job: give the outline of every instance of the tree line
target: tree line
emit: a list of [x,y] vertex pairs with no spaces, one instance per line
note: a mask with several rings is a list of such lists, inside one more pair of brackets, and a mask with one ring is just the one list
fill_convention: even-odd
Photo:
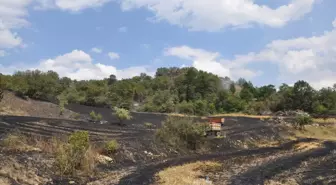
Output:
[[79,81],[64,77],[61,78],[57,73],[52,71],[44,72],[38,70],[30,71],[20,71],[16,72],[12,75],[0,75],[2,89],[12,90],[22,97],[28,97],[42,100],[53,101],[63,100],[69,103],[77,103],[92,106],[100,106],[119,107],[131,110],[150,112],[173,113],[173,112],[196,115],[205,115],[219,113],[227,113],[240,112],[250,114],[260,114],[268,112],[272,112],[288,110],[302,110],[310,113],[317,114],[336,113],[336,84],[332,87],[326,87],[316,91],[309,83],[301,80],[296,82],[293,86],[282,84],[277,90],[273,84],[257,87],[253,83],[242,78],[236,81],[232,81],[228,77],[222,78],[216,75],[190,67],[182,68],[173,67],[169,68],[158,68],[154,77],[143,73],[138,76],[132,78],[119,80],[113,74],[108,78],[100,80],[85,80]]

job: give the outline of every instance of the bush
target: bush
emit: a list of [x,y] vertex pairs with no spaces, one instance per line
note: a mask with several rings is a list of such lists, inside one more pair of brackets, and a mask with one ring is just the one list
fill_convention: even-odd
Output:
[[308,125],[313,123],[313,120],[311,116],[303,114],[299,114],[301,115],[297,115],[295,118],[294,126],[297,128],[303,129],[305,125]]
[[101,121],[102,120],[102,116],[99,112],[96,116],[96,121]]
[[101,121],[102,119],[102,115],[100,113],[96,114],[93,110],[90,114],[91,119],[94,121]]
[[115,153],[119,148],[119,145],[117,141],[116,140],[112,140],[108,142],[105,144],[105,150],[107,154],[111,154]]
[[148,128],[153,128],[153,124],[148,122],[146,122],[145,121],[144,126]]
[[122,124],[124,120],[128,120],[132,119],[132,116],[131,116],[129,111],[125,109],[116,107],[114,108],[115,114],[116,115],[118,119],[120,124]]
[[69,143],[75,150],[82,151],[86,150],[89,146],[89,133],[86,131],[77,131],[70,135],[69,139]]
[[58,96],[57,97],[57,98],[59,102],[60,111],[60,115],[64,115],[63,114],[65,110],[65,107],[68,103],[67,97],[63,94],[62,94]]
[[195,150],[199,148],[204,141],[203,137],[205,133],[208,128],[208,124],[204,123],[195,123],[191,118],[177,117],[170,116],[164,121],[163,126],[157,132],[155,138],[159,141],[165,144],[178,150],[182,150],[187,149]]
[[78,170],[80,170],[87,173],[87,174],[91,174],[93,169],[94,169],[95,165],[96,158],[95,153],[89,143],[89,135],[87,131],[77,131],[70,135],[67,142],[63,142],[55,140],[56,151],[55,156],[56,160],[55,161],[55,165],[61,175],[73,175]]

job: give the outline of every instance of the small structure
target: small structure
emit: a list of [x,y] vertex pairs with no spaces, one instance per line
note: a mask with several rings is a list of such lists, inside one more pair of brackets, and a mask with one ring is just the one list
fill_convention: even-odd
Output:
[[208,131],[207,132],[207,136],[219,136],[221,135],[222,125],[223,123],[224,125],[225,119],[225,118],[212,117],[208,117],[208,121],[210,126]]

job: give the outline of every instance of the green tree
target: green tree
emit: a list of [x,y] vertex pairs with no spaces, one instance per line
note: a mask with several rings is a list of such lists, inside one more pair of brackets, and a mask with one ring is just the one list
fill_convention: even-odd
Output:
[[193,115],[194,113],[194,106],[192,102],[188,102],[184,101],[182,102],[177,105],[177,109],[179,113],[188,114]]
[[207,103],[205,100],[196,100],[194,103],[194,111],[196,115],[203,116],[208,114],[208,110]]
[[237,93],[236,92],[236,88],[234,83],[231,83],[230,86],[230,92],[233,94]]
[[313,88],[307,82],[303,81],[299,81],[295,83],[293,89],[293,108],[303,110],[307,112],[312,112],[313,107],[311,106],[313,105],[315,92]]

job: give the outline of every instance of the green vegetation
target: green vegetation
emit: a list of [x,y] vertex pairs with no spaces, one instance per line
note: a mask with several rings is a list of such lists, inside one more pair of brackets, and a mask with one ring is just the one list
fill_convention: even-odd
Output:
[[159,141],[177,150],[181,150],[188,149],[195,150],[199,149],[202,144],[204,140],[204,136],[208,128],[208,124],[204,123],[195,123],[192,118],[180,117],[170,116],[165,121],[162,128],[158,129],[155,138]]
[[62,95],[57,96],[57,98],[59,102],[60,111],[60,115],[64,115],[63,114],[65,110],[65,107],[68,103],[68,101],[65,95],[64,94],[60,94]]
[[124,124],[123,123],[124,120],[128,120],[132,119],[132,116],[131,116],[129,111],[123,108],[114,107],[116,108],[114,108],[115,114],[116,115],[118,119],[120,124]]
[[99,113],[95,113],[93,110],[90,114],[91,119],[94,121],[101,121],[102,119],[102,115]]
[[77,131],[70,135],[68,142],[64,142],[55,140],[56,144],[56,148],[55,157],[56,158],[55,165],[58,169],[60,175],[73,175],[79,170],[88,174],[92,173],[93,168],[94,170],[96,158],[95,153],[90,145],[89,140],[89,136],[88,132],[84,131]]
[[[60,107],[67,102],[72,103],[78,103],[93,106],[107,106],[123,108],[123,109],[150,112],[177,113],[199,115],[230,113],[260,114],[271,111],[295,110],[299,109],[314,115],[323,115],[336,112],[336,86],[323,88],[320,90],[315,90],[306,81],[298,81],[292,86],[285,84],[280,85],[277,91],[274,85],[268,85],[257,87],[250,82],[243,79],[233,81],[228,78],[222,78],[216,75],[195,69],[191,67],[183,68],[171,67],[173,68],[158,68],[154,77],[143,74],[129,79],[117,80],[113,74],[108,78],[100,80],[78,81],[64,77],[60,78],[57,73],[50,71],[46,72],[36,71],[19,71],[12,75],[0,75],[2,88],[13,90],[23,97],[28,97],[46,100],[54,100],[57,96],[61,95],[63,103],[60,102]],[[135,107],[136,102],[139,106]]]
[[295,119],[294,126],[297,128],[302,129],[307,125],[309,125],[313,123],[313,118],[311,116],[302,114],[303,115],[297,115]]
[[107,154],[113,154],[119,149],[119,145],[117,141],[115,140],[110,140],[112,141],[108,141],[105,145],[105,150]]
[[150,129],[153,128],[154,125],[153,124],[149,122],[145,122],[144,125],[146,127]]

